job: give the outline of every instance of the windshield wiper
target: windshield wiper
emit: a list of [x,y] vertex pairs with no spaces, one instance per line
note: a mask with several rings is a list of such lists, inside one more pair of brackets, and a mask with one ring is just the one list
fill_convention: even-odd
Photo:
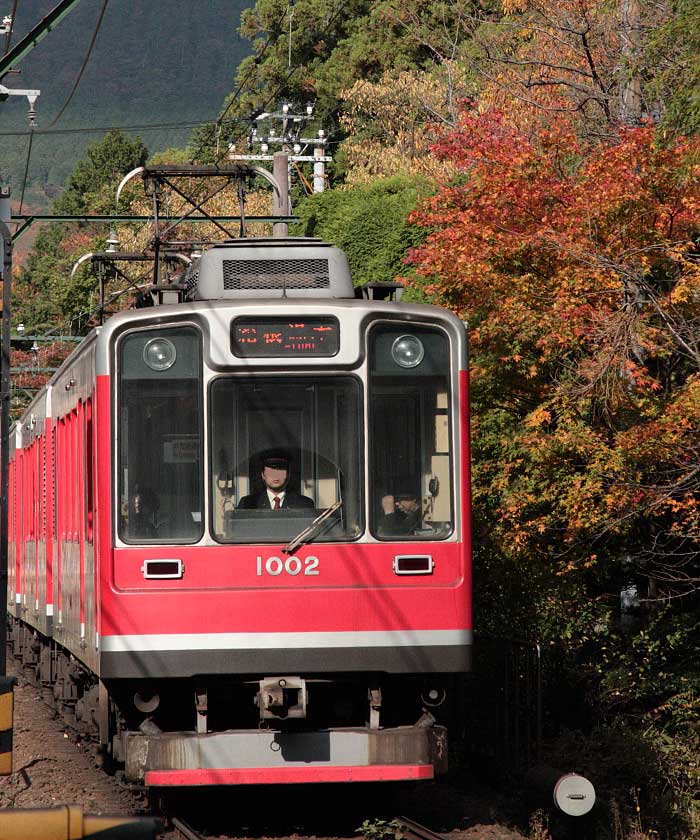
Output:
[[322,526],[343,504],[342,500],[339,500],[322,512],[316,519],[289,542],[282,550],[284,553],[289,554],[305,543],[309,541],[318,534]]

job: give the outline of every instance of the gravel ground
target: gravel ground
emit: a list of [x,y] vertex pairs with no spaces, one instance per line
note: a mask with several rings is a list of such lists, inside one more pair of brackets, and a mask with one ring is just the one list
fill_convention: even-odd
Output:
[[0,778],[0,808],[42,808],[62,804],[79,805],[85,813],[123,815],[134,814],[137,803],[133,795],[96,767],[92,754],[54,715],[53,711],[43,702],[39,690],[21,680],[15,688],[14,697],[13,775]]
[[[472,781],[456,780],[416,785],[350,785],[261,787],[176,795],[177,810],[195,829],[206,830],[208,837],[267,838],[278,840],[335,840],[360,837],[356,831],[366,820],[390,819],[401,814],[447,836],[448,840],[519,840],[525,836],[512,827],[491,788],[477,790]],[[39,690],[21,680],[15,691],[13,775],[0,779],[0,808],[36,808],[67,804],[77,805],[90,814],[133,815],[142,812],[143,802],[96,767],[92,754],[62,723],[42,700]],[[377,833],[372,840],[393,840]],[[173,840],[178,835],[169,832],[164,840]]]

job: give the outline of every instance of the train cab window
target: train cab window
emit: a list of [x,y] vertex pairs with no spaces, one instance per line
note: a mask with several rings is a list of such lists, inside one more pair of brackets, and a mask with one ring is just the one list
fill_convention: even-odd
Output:
[[201,335],[192,326],[134,332],[124,335],[118,346],[119,405],[118,410],[119,454],[119,535],[125,542],[195,542],[201,538],[204,529],[202,458],[202,394]]
[[[362,528],[362,493],[360,480],[362,459],[361,402],[359,381],[347,376],[219,378],[211,385],[211,445],[210,484],[213,533],[216,539],[225,542],[288,542],[310,526],[309,540],[320,541],[349,540],[360,535]],[[326,518],[312,525],[323,514]]]
[[370,386],[370,504],[372,533],[378,538],[391,540],[444,539],[453,531],[453,495],[451,462],[450,395],[450,357],[448,336],[440,330],[410,325],[378,324],[371,330],[369,344]]

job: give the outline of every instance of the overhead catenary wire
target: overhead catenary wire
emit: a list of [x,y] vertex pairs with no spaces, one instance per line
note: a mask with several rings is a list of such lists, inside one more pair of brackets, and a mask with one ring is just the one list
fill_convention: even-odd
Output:
[[[89,46],[81,67],[70,92],[59,112],[49,125],[48,130],[58,122],[69,105],[77,89],[90,58],[96,41],[109,0],[104,0]],[[34,129],[30,127],[27,153],[23,176],[19,209],[19,214],[22,213],[25,191],[27,182],[34,136]]]
[[[268,35],[267,39],[259,53],[253,57],[249,68],[244,77],[238,84],[235,90],[230,96],[228,103],[215,122],[214,127],[215,131],[221,127],[230,109],[238,102],[238,98],[245,85],[251,77],[266,53],[273,39],[274,32],[282,23],[287,15],[287,9],[276,23],[271,29]],[[201,140],[198,147],[192,155],[192,160],[196,160],[207,144],[207,138]],[[221,158],[217,155],[216,164]],[[249,118],[244,121],[249,122]]]
[[26,158],[23,176],[18,214],[18,216],[22,214],[24,198],[31,156],[33,142],[34,132],[30,131]]
[[68,107],[79,85],[85,70],[92,54],[94,46],[98,36],[109,0],[104,0],[83,62],[74,82],[73,86],[67,98],[59,111],[47,128],[50,129],[59,121]]
[[[302,68],[302,64],[291,67],[291,53],[286,76],[282,82],[273,93],[268,96],[261,107],[261,111],[265,111],[276,99],[295,73]],[[325,27],[321,35],[327,34],[336,17],[344,7],[344,2],[338,3],[325,25]],[[245,79],[241,81],[223,113],[225,115],[235,102],[250,74],[249,72]],[[262,58],[269,44],[272,37],[272,33],[269,34],[268,39],[252,67],[255,68]],[[289,0],[287,7],[284,12],[277,25],[279,27],[288,15],[293,4],[293,0]],[[200,144],[197,154],[201,151],[205,144],[204,142]],[[216,161],[217,165],[226,152],[220,155]],[[291,41],[291,27],[289,37]]]
[[[70,128],[48,129],[37,128],[33,130],[35,135],[48,135],[52,136],[65,134],[98,133],[105,133],[116,130],[129,131],[139,131],[158,130],[166,128],[179,128],[186,129],[210,125],[214,126],[218,123],[212,119],[203,121],[199,120],[156,123],[128,124],[101,126],[86,126]],[[0,137],[17,137],[28,136],[29,130],[17,130],[13,131],[0,131]],[[249,122],[248,118],[227,118],[223,123]]]

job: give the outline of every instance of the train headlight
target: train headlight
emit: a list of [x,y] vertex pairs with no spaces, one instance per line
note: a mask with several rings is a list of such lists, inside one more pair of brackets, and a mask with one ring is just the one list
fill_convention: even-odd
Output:
[[143,352],[143,358],[148,367],[155,371],[165,371],[172,367],[176,360],[177,353],[174,345],[168,338],[152,338],[145,344]]
[[423,359],[425,354],[423,343],[416,336],[410,335],[402,335],[395,339],[392,345],[391,352],[393,360],[400,366],[404,368],[413,368],[419,365]]

